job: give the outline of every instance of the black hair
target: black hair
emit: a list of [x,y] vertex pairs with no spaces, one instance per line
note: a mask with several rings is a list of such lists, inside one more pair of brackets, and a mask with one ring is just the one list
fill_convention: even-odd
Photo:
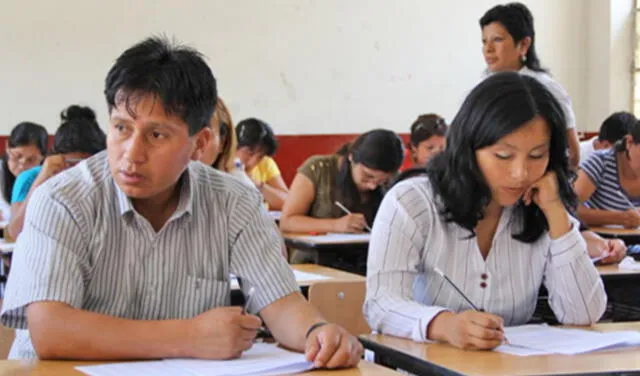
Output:
[[260,119],[252,118],[248,118],[239,122],[235,128],[238,142],[237,147],[239,148],[245,146],[251,149],[258,149],[264,152],[265,155],[269,156],[273,156],[277,150],[278,146],[278,142],[270,125]]
[[135,105],[143,95],[152,95],[161,103],[167,115],[177,116],[188,125],[189,135],[193,135],[208,126],[217,98],[216,81],[210,69],[199,52],[194,49],[173,43],[163,37],[151,37],[124,51],[118,58],[106,77],[104,91],[110,113],[114,107],[123,104],[130,115],[135,118]]
[[[548,124],[550,136],[548,171],[554,171],[557,176],[560,198],[567,209],[572,213],[578,203],[570,182],[573,177],[567,155],[566,120],[560,105],[551,93],[535,79],[512,72],[504,72],[492,75],[476,86],[466,98],[451,125],[447,134],[445,150],[433,158],[427,168],[431,186],[442,205],[441,214],[446,222],[453,222],[470,231],[472,237],[476,235],[474,229],[492,198],[492,193],[478,165],[475,154],[476,150],[491,146],[507,135],[517,130],[524,124],[539,116]],[[549,227],[545,216],[535,204],[525,206],[521,200],[514,206],[514,217],[520,224],[521,232],[512,235],[514,239],[528,243],[535,242]]]
[[417,147],[422,142],[434,136],[444,136],[446,133],[447,126],[443,118],[436,114],[425,114],[419,116],[412,124],[410,128],[410,145]]
[[[629,128],[627,133],[631,138],[633,144],[636,144],[640,143],[640,120],[636,120]],[[627,158],[629,157],[627,148],[626,144],[626,136],[616,141],[613,147],[616,152],[626,152]]]
[[333,192],[337,192],[334,199],[339,201],[352,211],[365,214],[368,223],[372,224],[374,218],[384,194],[384,187],[378,187],[372,192],[368,202],[362,203],[361,197],[352,176],[352,164],[361,164],[371,169],[383,171],[389,173],[396,173],[402,164],[404,156],[404,150],[403,143],[400,137],[392,131],[383,129],[375,129],[361,135],[351,143],[341,147],[338,154],[342,156],[342,162],[337,173]]
[[598,140],[603,141],[607,141],[612,144],[623,138],[624,136],[628,134],[630,130],[637,121],[636,117],[629,112],[623,111],[616,112],[607,117],[602,124],[599,130]]
[[515,44],[527,37],[531,37],[531,42],[526,55],[526,59],[523,63],[526,67],[534,71],[543,72],[547,72],[547,70],[542,68],[535,49],[535,39],[534,18],[530,11],[524,4],[517,2],[514,2],[503,5],[497,5],[488,10],[479,20],[480,27],[482,28],[494,22],[497,22],[504,26],[513,39]]
[[58,128],[54,137],[53,154],[80,153],[96,154],[106,148],[106,135],[100,128],[97,122],[95,113],[91,108],[72,105],[62,111],[60,115],[62,123]]
[[[21,122],[14,127],[11,132],[8,141],[8,148],[32,145],[36,146],[44,158],[46,155],[48,140],[48,134],[46,129],[41,125],[30,122]],[[5,201],[10,202],[11,194],[16,177],[10,172],[8,164],[9,155],[5,153],[2,159],[3,178],[2,181],[2,193]]]

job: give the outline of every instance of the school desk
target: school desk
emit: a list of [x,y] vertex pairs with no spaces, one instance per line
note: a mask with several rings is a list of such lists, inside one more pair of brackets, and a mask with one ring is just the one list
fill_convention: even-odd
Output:
[[[365,277],[356,274],[319,265],[311,264],[295,264],[290,265],[291,269],[301,272],[314,274],[329,278],[320,280],[312,279],[314,280],[297,279],[296,281],[302,292],[305,297],[307,296],[308,288],[313,284],[327,281],[340,282],[351,282],[364,281]],[[241,305],[244,301],[244,297],[240,289],[236,286],[232,286],[231,295],[231,305]]]
[[624,240],[627,245],[634,244],[640,244],[640,229],[628,229],[616,227],[592,227],[588,229],[606,238],[618,238]]
[[[444,343],[420,343],[389,336],[369,334],[359,337],[365,348],[374,351],[377,363],[404,370],[419,375],[526,375],[549,375],[553,374],[572,375],[596,374],[601,375],[626,375],[640,373],[640,353],[638,348],[611,350],[570,356],[564,355],[551,355],[523,357],[490,351],[467,351],[458,349]],[[590,329],[600,331],[616,331],[631,330],[640,331],[640,321],[631,323],[610,323],[593,325]]]
[[[57,361],[42,361],[24,362],[12,360],[2,360],[0,363],[0,375],[27,376],[81,376],[84,375],[73,367],[85,365],[100,364],[100,362]],[[319,376],[399,376],[400,374],[387,368],[365,361],[361,361],[357,368],[340,370],[321,370],[306,372],[300,375]]]
[[[366,257],[370,238],[370,234],[314,234],[284,233],[283,237],[288,248],[309,251],[313,252],[317,264],[342,269],[350,272],[365,275]],[[350,266],[348,261],[344,263],[340,260],[364,260],[361,267],[354,268]],[[347,268],[341,265],[349,265]]]
[[640,270],[619,268],[617,264],[596,266],[600,274],[608,297],[608,303],[607,316],[614,321],[636,321],[640,320]]

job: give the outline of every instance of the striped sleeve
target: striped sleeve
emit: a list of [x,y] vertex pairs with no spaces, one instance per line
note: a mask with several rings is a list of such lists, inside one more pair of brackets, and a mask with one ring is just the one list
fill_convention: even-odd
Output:
[[230,244],[230,272],[250,283],[242,285],[245,292],[253,285],[256,289],[253,302],[249,308],[249,312],[258,312],[275,301],[283,297],[299,290],[292,271],[282,254],[282,238],[275,223],[262,204],[262,198],[256,190],[247,187],[245,193],[240,195],[231,211],[229,227]]
[[416,341],[425,341],[428,324],[439,313],[447,309],[443,307],[428,306],[415,301],[413,297],[413,286],[416,275],[421,272],[422,255],[428,232],[428,223],[424,220],[431,212],[428,199],[415,188],[404,183],[411,183],[411,179],[397,185],[385,195],[375,219],[368,254],[366,299],[363,310],[366,318],[371,328],[381,333],[412,339]]
[[551,240],[547,267],[544,274],[544,283],[549,292],[549,303],[554,313],[561,323],[571,325],[587,325],[597,322],[604,312],[607,302],[607,298],[602,281],[597,270],[588,256],[585,242],[578,230],[578,222],[572,219],[573,227],[571,231],[559,238]]
[[600,153],[593,153],[589,158],[585,160],[580,163],[580,169],[582,169],[590,179],[597,188],[601,182],[601,178],[603,175],[605,168],[605,155]]
[[1,318],[2,323],[9,327],[26,329],[27,325],[24,308],[31,303],[39,301],[56,301],[68,304],[73,307],[81,308],[84,292],[84,283],[81,250],[85,248],[85,242],[78,224],[78,218],[73,218],[70,209],[52,197],[47,190],[48,185],[46,184],[36,190],[28,205],[23,232],[19,237],[13,255],[11,270],[6,289]]

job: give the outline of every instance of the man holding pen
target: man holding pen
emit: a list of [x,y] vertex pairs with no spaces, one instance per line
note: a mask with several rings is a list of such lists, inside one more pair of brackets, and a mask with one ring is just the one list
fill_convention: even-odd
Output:
[[[323,317],[300,294],[292,272],[280,254],[282,238],[262,205],[262,199],[256,191],[231,177],[192,160],[199,157],[212,134],[208,125],[217,97],[215,79],[199,52],[152,37],[123,52],[107,75],[105,91],[110,117],[106,151],[51,178],[33,193],[27,211],[23,233],[17,244],[2,313],[2,324],[18,328],[10,357],[56,359],[148,359],[177,357],[219,359],[235,358],[251,347],[261,323],[258,313],[277,341],[287,348],[303,352],[316,366],[330,368],[355,366],[363,352],[358,340],[339,326],[325,323]],[[240,307],[226,307],[230,299],[230,272],[243,279],[243,289],[256,288],[245,315]]]

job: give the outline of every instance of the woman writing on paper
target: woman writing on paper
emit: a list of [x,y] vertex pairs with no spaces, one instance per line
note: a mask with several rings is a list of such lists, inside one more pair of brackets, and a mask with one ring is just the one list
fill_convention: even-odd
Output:
[[479,21],[482,32],[483,55],[487,66],[487,76],[497,72],[514,71],[534,78],[544,85],[560,104],[566,120],[566,130],[571,166],[577,166],[580,159],[580,145],[576,130],[576,122],[571,100],[565,89],[551,77],[547,70],[542,67],[535,49],[535,32],[533,16],[527,7],[523,4],[515,2],[504,5],[498,5],[488,10]]
[[[372,329],[382,333],[424,341],[428,339],[443,341],[462,348],[491,349],[503,342],[503,325],[525,324],[534,312],[540,287],[544,283],[549,292],[549,304],[561,323],[568,324],[588,324],[598,321],[606,306],[606,295],[599,275],[588,255],[576,221],[568,213],[577,200],[569,181],[571,175],[566,152],[566,130],[564,114],[558,102],[545,87],[533,78],[509,72],[492,75],[472,90],[450,126],[444,151],[433,159],[427,167],[427,177],[415,177],[397,184],[385,195],[373,226],[367,268],[367,291],[364,313]],[[472,311],[466,300],[435,272],[436,268],[443,271],[482,312]]]
[[574,187],[580,201],[584,203],[578,207],[578,215],[589,226],[620,225],[630,229],[640,226],[640,214],[637,208],[640,204],[640,122],[636,122],[630,129],[629,134],[616,143],[613,148],[594,152],[591,157],[582,163]]

